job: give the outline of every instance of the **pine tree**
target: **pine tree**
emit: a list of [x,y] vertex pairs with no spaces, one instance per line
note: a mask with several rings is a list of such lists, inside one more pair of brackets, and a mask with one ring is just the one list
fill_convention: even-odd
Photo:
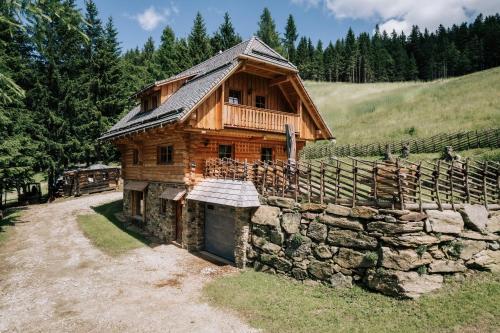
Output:
[[188,37],[188,54],[193,64],[197,64],[202,62],[212,56],[212,50],[210,44],[210,40],[207,34],[204,20],[201,14],[198,12],[195,18],[193,26],[190,34]]
[[180,68],[177,61],[176,38],[173,30],[169,25],[162,31],[161,43],[156,53],[156,57],[155,62],[159,65],[161,73],[161,78],[167,78],[176,74],[180,72]]
[[192,59],[187,56],[185,56],[189,54],[189,48],[187,40],[183,38],[180,38],[176,44],[176,48],[177,62],[179,66],[181,71],[185,70],[191,67],[195,64]]
[[349,28],[346,36],[345,43],[345,47],[344,51],[346,64],[345,71],[345,77],[348,82],[356,82],[357,75],[358,71],[357,72],[357,67],[358,51],[359,53],[357,42],[353,30]]
[[300,75],[304,79],[310,79],[309,74],[309,69],[311,65],[311,60],[309,56],[308,42],[306,37],[301,37],[298,44],[297,49],[297,58],[295,63],[299,70]]
[[240,35],[236,33],[233,26],[228,12],[224,13],[224,20],[215,33],[211,40],[211,47],[214,52],[224,51],[241,42],[242,40]]
[[296,52],[295,43],[298,37],[297,29],[295,24],[294,17],[290,14],[287,20],[283,42],[283,46],[284,48],[285,54],[289,60],[294,64],[296,60]]
[[279,34],[276,30],[276,26],[274,21],[268,8],[265,7],[260,17],[260,20],[258,24],[258,30],[256,34],[262,41],[279,53],[284,53],[280,42]]
[[314,51],[312,64],[313,64],[312,74],[312,78],[317,81],[323,81],[324,79],[324,62],[323,45],[321,40],[318,40],[317,45]]

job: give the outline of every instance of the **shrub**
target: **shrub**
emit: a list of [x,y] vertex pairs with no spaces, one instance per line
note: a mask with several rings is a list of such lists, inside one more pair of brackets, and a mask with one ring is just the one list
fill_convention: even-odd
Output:
[[367,252],[364,257],[366,261],[367,261],[372,264],[376,264],[378,261],[378,254],[376,252],[370,251],[371,252]]
[[425,266],[422,266],[418,267],[417,271],[419,275],[423,275],[427,273],[427,267]]

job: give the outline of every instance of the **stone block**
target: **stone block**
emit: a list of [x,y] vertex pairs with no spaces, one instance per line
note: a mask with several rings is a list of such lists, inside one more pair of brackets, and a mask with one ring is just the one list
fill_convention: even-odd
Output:
[[405,249],[397,250],[386,247],[382,247],[382,260],[381,265],[386,268],[405,271],[408,271],[417,267],[431,263],[433,259],[429,253],[425,252],[420,256],[415,250],[409,249]]
[[488,221],[488,212],[484,205],[478,205],[464,204],[460,212],[461,213],[466,226],[474,230],[481,232],[485,231]]
[[278,207],[291,209],[293,208],[295,204],[295,200],[290,198],[286,198],[275,196],[269,196],[267,199],[267,204],[271,206],[275,206]]
[[314,248],[314,253],[318,258],[323,259],[327,259],[332,257],[332,254],[329,247],[327,245],[321,244]]
[[409,213],[401,216],[398,218],[402,221],[409,222],[417,222],[425,220],[427,217],[428,216],[424,213],[418,212],[411,212]]
[[377,239],[373,237],[367,235],[361,232],[357,232],[349,230],[345,230],[331,229],[328,234],[328,242],[334,246],[343,247],[362,249],[376,249],[377,245]]
[[293,234],[299,232],[299,228],[301,220],[301,214],[299,213],[285,213],[284,215],[283,213],[281,225],[285,232],[289,234]]
[[321,223],[319,223],[314,221],[309,224],[309,225],[307,233],[307,236],[314,240],[319,242],[323,242],[326,239],[327,235],[327,226]]
[[366,278],[366,282],[369,288],[390,296],[415,299],[424,294],[432,292],[442,287],[443,281],[443,277],[440,275],[420,275],[416,272],[412,271],[408,272],[392,270],[379,270],[375,271],[370,271]]
[[302,203],[300,206],[300,208],[302,212],[306,212],[321,213],[326,207],[327,206],[323,204],[313,203]]
[[357,268],[365,268],[373,267],[377,264],[368,257],[367,253],[365,253],[346,248],[340,248],[338,253],[334,259],[336,263],[340,266],[344,268],[350,269]]
[[437,233],[452,234],[458,234],[462,232],[464,227],[464,222],[460,213],[453,211],[448,210],[444,211],[434,210],[429,210],[426,212],[433,232]]
[[345,229],[356,230],[360,231],[363,230],[363,226],[360,222],[352,220],[348,220],[347,218],[337,217],[333,217],[328,215],[324,215],[319,217],[319,220],[323,223],[332,226]]
[[418,247],[422,245],[429,245],[438,244],[442,242],[453,240],[455,237],[447,235],[442,235],[438,237],[434,235],[430,235],[423,232],[418,233],[406,234],[401,234],[389,236],[385,236],[380,238],[383,242],[389,245],[396,247]]
[[371,232],[378,232],[384,234],[394,234],[413,233],[423,231],[424,227],[424,222],[418,222],[398,223],[376,222],[372,222],[367,224],[367,230]]
[[500,251],[484,250],[474,255],[471,259],[466,262],[466,265],[472,268],[483,270],[492,271],[490,272],[500,273]]
[[324,211],[328,214],[339,216],[347,217],[351,215],[351,208],[339,205],[333,204],[328,204],[326,210]]
[[378,210],[375,209],[370,207],[363,206],[359,206],[351,209],[351,217],[366,219],[371,219],[378,214]]
[[351,276],[345,275],[339,272],[340,273],[337,273],[333,274],[330,280],[332,287],[337,288],[352,288],[353,286],[353,277]]
[[469,240],[461,240],[460,243],[462,247],[462,248],[459,255],[460,259],[467,260],[471,259],[474,255],[486,249],[487,249],[487,244],[485,241]]
[[316,260],[312,260],[309,264],[308,271],[310,275],[320,280],[327,280],[332,276],[333,272],[332,266],[330,263]]
[[280,224],[279,215],[281,210],[277,207],[265,206],[260,206],[253,215],[251,219],[252,223],[274,227],[278,227]]
[[437,260],[432,262],[429,266],[429,273],[447,273],[464,272],[468,269],[464,265],[462,260]]

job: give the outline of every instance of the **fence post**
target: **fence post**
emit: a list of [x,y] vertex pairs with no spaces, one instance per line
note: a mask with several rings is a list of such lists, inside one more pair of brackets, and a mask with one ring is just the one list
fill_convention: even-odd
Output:
[[373,192],[375,203],[378,203],[377,183],[377,179],[378,167],[377,162],[373,162],[372,172],[373,182]]
[[470,198],[469,179],[469,159],[467,158],[465,162],[465,172],[464,170],[465,176],[465,183],[466,201],[468,203],[470,203]]
[[340,196],[340,172],[341,172],[340,168],[340,164],[338,158],[336,161],[336,178],[335,197],[335,204],[337,204],[338,199]]
[[353,181],[352,203],[352,207],[355,207],[356,205],[356,197],[357,187],[356,188],[357,181],[357,161],[353,158],[351,158],[352,163]]
[[325,173],[324,167],[324,163],[325,162],[321,161],[320,166],[320,203],[323,204],[324,202],[324,171]]
[[399,197],[401,208],[402,209],[404,210],[405,205],[404,200],[404,194],[403,189],[402,178],[400,162],[399,158],[397,158],[396,161],[397,172],[398,190]]
[[418,195],[419,204],[419,208],[420,212],[423,212],[422,203],[422,196],[421,177],[421,166],[422,162],[420,162],[417,168],[417,172],[416,176],[417,178],[419,197]]
[[453,194],[454,186],[453,182],[454,168],[453,162],[454,161],[450,162],[450,168],[448,173],[449,173],[450,181],[449,183],[450,187],[450,191],[451,197],[450,198],[452,209],[455,210],[454,199]]
[[485,206],[488,211],[488,207],[487,188],[487,184],[486,180],[487,176],[488,160],[484,162],[483,179],[483,193]]
[[439,210],[443,211],[440,198],[439,187],[440,168],[440,166],[441,160],[437,160],[437,165],[435,169],[435,184],[436,198]]
[[312,171],[311,162],[309,162],[308,165],[308,172],[307,170],[308,176],[308,200],[309,204],[311,201],[312,182],[311,184]]

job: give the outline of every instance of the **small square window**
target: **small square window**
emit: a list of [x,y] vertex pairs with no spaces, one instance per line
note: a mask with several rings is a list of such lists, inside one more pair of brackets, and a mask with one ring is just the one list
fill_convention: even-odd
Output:
[[266,100],[265,96],[256,96],[256,99],[255,106],[259,108],[266,108]]
[[241,104],[241,91],[233,90],[229,90],[229,98],[228,100],[230,104]]
[[173,163],[173,146],[171,145],[169,146],[164,146],[158,147],[157,158],[157,164],[168,164]]
[[138,165],[139,163],[139,153],[138,149],[133,149],[132,153],[133,165]]
[[261,160],[265,162],[267,162],[272,161],[273,157],[273,152],[272,148],[268,148],[266,147],[261,149]]
[[233,157],[233,146],[231,145],[219,145],[219,158],[227,158],[232,159]]

